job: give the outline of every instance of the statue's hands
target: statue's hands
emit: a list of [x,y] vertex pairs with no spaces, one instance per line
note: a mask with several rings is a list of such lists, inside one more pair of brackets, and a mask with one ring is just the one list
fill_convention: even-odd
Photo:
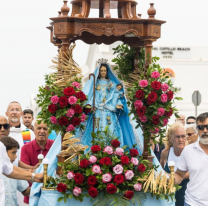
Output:
[[122,109],[123,111],[123,105],[117,105],[116,108],[118,109]]

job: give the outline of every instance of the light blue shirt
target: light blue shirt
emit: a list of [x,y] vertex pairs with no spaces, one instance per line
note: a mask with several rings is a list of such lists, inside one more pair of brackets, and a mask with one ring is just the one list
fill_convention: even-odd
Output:
[[3,183],[4,181],[5,191],[5,206],[18,206],[17,195],[17,189],[20,192],[22,192],[26,190],[29,186],[28,182],[24,180],[18,180],[5,177],[7,176],[2,175]]

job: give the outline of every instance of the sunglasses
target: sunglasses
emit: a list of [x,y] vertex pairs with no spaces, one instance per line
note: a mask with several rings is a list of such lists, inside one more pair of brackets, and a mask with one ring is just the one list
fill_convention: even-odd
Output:
[[188,122],[185,124],[195,124],[195,122]]
[[204,130],[205,127],[208,131],[208,125],[197,125],[197,128],[200,130]]
[[187,137],[188,135],[189,137],[195,134],[196,133],[187,133]]
[[11,124],[6,124],[8,123],[4,124],[0,124],[0,130],[2,127],[6,130],[9,129],[10,125]]

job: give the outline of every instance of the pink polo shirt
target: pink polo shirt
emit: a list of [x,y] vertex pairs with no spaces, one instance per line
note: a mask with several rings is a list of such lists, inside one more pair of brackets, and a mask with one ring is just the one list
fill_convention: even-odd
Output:
[[[24,145],[21,149],[21,155],[20,160],[26,164],[31,166],[35,166],[39,161],[37,157],[38,157],[39,154],[43,154],[44,158],[46,156],[54,141],[49,139],[47,139],[47,142],[44,149],[43,149],[37,144],[36,140],[34,140]],[[24,202],[28,204],[29,204],[29,197],[24,197]],[[32,185],[29,182],[30,186]]]

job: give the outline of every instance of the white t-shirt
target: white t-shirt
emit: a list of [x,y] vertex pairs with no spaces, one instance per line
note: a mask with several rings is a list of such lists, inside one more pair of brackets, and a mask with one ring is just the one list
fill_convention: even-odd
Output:
[[[20,128],[11,127],[10,130],[9,136],[16,140],[19,143],[20,147],[20,148],[17,153],[17,157],[13,164],[16,166],[18,166],[18,161],[20,160],[21,150],[21,149],[24,144],[22,133],[22,131],[25,131],[27,129],[28,130],[24,124],[23,125],[22,123]],[[33,131],[31,130],[29,130],[30,134],[31,141],[35,139],[35,135]]]
[[177,165],[178,161],[180,158],[180,156],[177,156],[175,155],[173,147],[170,147],[168,158],[168,162],[167,160],[168,164],[171,160],[172,161],[175,163],[174,172],[177,170]]
[[9,158],[7,154],[5,146],[0,142],[0,206],[4,206],[5,205],[4,201],[5,203],[5,193],[4,184],[2,179],[2,175],[3,173],[7,175],[11,174],[13,170],[13,164],[11,163]]
[[198,141],[185,147],[181,155],[177,165],[179,171],[189,171],[189,176],[190,174],[189,180],[185,194],[185,202],[190,205],[193,206],[208,206],[208,155],[204,152],[200,146]]

